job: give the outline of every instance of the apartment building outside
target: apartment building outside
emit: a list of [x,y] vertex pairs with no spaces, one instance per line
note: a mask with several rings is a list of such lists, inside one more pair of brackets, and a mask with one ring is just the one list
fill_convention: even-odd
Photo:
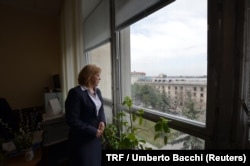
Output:
[[149,76],[138,74],[142,72],[133,72],[133,74],[131,74],[131,84],[138,83],[136,84],[143,85],[150,85],[150,86],[155,88],[156,89],[161,93],[165,93],[165,96],[169,99],[170,113],[180,116],[182,115],[182,111],[185,109],[186,105],[185,103],[189,102],[193,105],[192,108],[193,109],[201,113],[200,114],[198,121],[203,122],[205,122],[206,107],[207,95],[207,80],[206,76],[168,76],[164,74],[160,74],[159,76]]

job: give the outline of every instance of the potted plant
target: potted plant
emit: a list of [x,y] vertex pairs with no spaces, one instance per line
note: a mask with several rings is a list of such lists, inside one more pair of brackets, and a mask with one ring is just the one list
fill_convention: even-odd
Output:
[[33,155],[34,135],[38,132],[43,132],[42,127],[41,129],[40,119],[38,119],[38,117],[39,113],[35,111],[31,112],[27,112],[20,110],[19,115],[20,119],[18,129],[16,130],[12,129],[9,125],[9,124],[4,121],[4,120],[0,118],[0,125],[7,129],[8,129],[9,133],[13,135],[13,139],[9,140],[4,140],[3,144],[4,143],[9,143],[13,142],[15,147],[14,151],[15,150],[17,153],[21,153],[20,152],[25,154],[25,160],[30,160],[32,159],[34,154]]
[[[146,141],[143,139],[138,137],[137,134],[146,129],[140,127],[143,123],[144,119],[143,118],[144,110],[142,109],[135,112],[132,111],[132,107],[133,103],[132,99],[130,97],[126,96],[122,104],[124,107],[125,105],[126,110],[124,111],[119,112],[114,118],[114,124],[107,124],[106,129],[105,127],[103,138],[102,136],[104,149],[133,149],[135,150],[140,149],[138,150],[153,149],[151,148],[146,146]],[[164,143],[167,144],[168,139],[168,134],[170,131],[168,124],[168,120],[164,118],[160,118],[160,120],[153,126],[155,134],[154,136],[154,140],[161,138],[160,137],[164,139]],[[128,114],[124,113],[127,112]]]

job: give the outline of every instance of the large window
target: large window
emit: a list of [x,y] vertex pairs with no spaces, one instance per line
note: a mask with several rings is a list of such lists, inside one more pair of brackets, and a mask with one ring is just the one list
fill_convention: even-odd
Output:
[[101,75],[101,79],[100,83],[98,87],[101,89],[102,95],[105,99],[109,99],[110,100],[112,99],[112,95],[111,86],[112,85],[111,81],[111,58],[110,47],[110,43],[107,43],[103,45],[92,50],[88,52],[87,53],[87,58],[89,62],[88,63],[97,65],[99,67],[102,69]]
[[178,0],[157,11],[145,18],[135,23],[130,26],[130,45],[131,49],[130,53],[131,63],[131,95],[135,105],[158,112],[162,112],[184,118],[200,122],[205,123],[206,119],[207,65],[207,2],[204,0]]
[[87,57],[89,65],[90,64],[94,64],[101,68],[102,72],[101,73],[101,80],[98,86],[102,93],[102,95],[105,101],[104,108],[107,122],[110,123],[112,123],[112,115],[113,117],[112,110],[112,106],[111,108],[110,104],[106,104],[107,101],[111,101],[112,99],[112,89],[111,91],[112,86],[111,67],[111,57],[110,46],[110,42],[107,43],[102,45],[92,50],[87,52]]
[[[133,110],[144,108],[143,118],[155,122],[161,117],[167,118],[173,133],[177,136],[169,141],[173,145],[156,145],[160,142],[149,141],[153,146],[175,149],[179,140],[183,140],[181,148],[190,149],[198,149],[207,148],[228,148],[243,145],[241,139],[250,132],[246,132],[246,122],[247,112],[238,112],[244,98],[245,104],[249,107],[249,58],[249,35],[248,31],[249,21],[249,3],[246,8],[242,1],[221,1],[195,0],[109,0],[102,0],[94,9],[84,21],[85,28],[84,35],[85,50],[88,54],[89,62],[96,64],[103,69],[101,83],[99,87],[102,91],[105,99],[112,99],[104,105],[116,115],[121,109],[121,103],[125,96],[131,96],[134,102]],[[241,47],[243,35],[246,43],[244,50],[247,54],[243,60]],[[104,21],[107,28],[98,25],[103,18],[109,18]],[[247,24],[246,34],[242,34],[243,24]],[[106,45],[96,46],[106,41],[112,41]],[[248,12],[247,17],[242,17],[244,9]],[[193,140],[200,143],[197,145],[192,144]],[[107,46],[109,53],[106,52],[103,46]],[[149,138],[146,133],[140,137]],[[239,81],[243,80],[241,88]],[[230,130],[233,126],[236,130]],[[243,75],[240,70],[244,70]]]
[[[156,149],[204,149],[205,140],[195,136],[201,128],[197,129],[194,133],[186,133],[186,129],[198,126],[205,126],[206,120],[207,88],[207,21],[207,0],[179,0],[173,2],[142,19],[119,31],[119,36],[121,59],[121,66],[123,78],[122,83],[126,80],[130,79],[130,84],[121,84],[130,88],[126,88],[129,92],[123,90],[122,97],[129,94],[133,100],[134,107],[139,109],[142,108],[145,112],[159,116],[163,116],[172,119],[183,122],[184,131],[173,130],[172,128],[168,145],[164,145],[160,142],[154,141],[148,132],[138,134]],[[124,78],[125,72],[130,72],[130,77]],[[148,121],[147,125],[152,125],[153,122]],[[190,126],[185,124],[193,124]]]

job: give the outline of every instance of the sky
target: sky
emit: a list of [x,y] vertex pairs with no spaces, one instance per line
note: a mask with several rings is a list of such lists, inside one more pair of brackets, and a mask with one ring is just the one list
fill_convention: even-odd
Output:
[[177,0],[174,2],[134,24],[130,26],[131,36],[131,70],[138,72],[145,72],[147,76],[156,76],[160,74],[165,74],[169,76],[178,76],[182,75],[195,76],[207,75],[207,0]]

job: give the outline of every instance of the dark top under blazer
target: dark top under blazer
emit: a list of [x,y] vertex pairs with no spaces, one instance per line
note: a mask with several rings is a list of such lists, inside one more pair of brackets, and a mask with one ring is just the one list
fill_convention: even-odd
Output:
[[[70,149],[70,153],[74,158],[74,160],[82,160],[78,163],[86,163],[85,159],[86,160],[91,163],[90,160],[94,160],[93,162],[100,160],[101,154],[101,139],[96,137],[96,135],[99,124],[101,121],[105,123],[105,116],[103,106],[103,100],[101,92],[97,87],[96,92],[102,104],[100,108],[98,116],[96,114],[96,107],[94,103],[88,94],[88,91],[86,90],[83,91],[79,85],[69,90],[67,98],[65,102],[65,113],[66,121],[70,128],[69,137]],[[86,156],[91,156],[93,155],[92,159]],[[96,165],[95,163],[90,165]]]

